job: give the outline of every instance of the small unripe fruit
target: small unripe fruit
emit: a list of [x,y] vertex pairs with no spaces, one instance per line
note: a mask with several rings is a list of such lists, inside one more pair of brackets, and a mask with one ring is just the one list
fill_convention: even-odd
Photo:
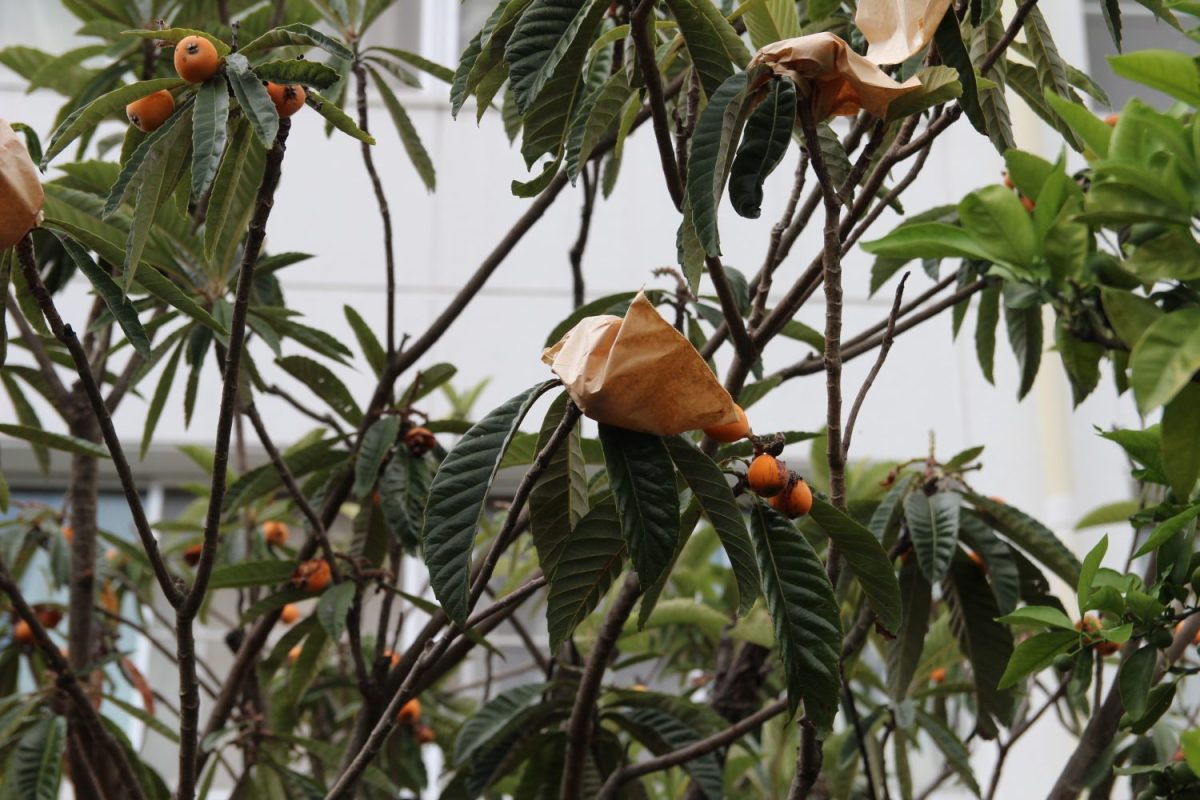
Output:
[[291,581],[293,585],[310,594],[316,594],[322,592],[327,586],[331,579],[331,570],[328,562],[323,559],[314,559],[300,563],[292,576]]
[[794,478],[782,492],[768,500],[769,504],[776,510],[793,519],[807,514],[812,507],[813,497],[810,489],[803,478]]
[[289,651],[287,657],[289,664],[295,664],[299,658],[302,652],[302,645],[295,645]]
[[1188,764],[1184,761],[1179,761],[1171,764],[1167,769],[1172,782],[1180,786],[1188,784],[1194,781],[1197,777]]
[[195,567],[200,561],[203,545],[198,543],[188,547],[184,552],[183,557],[185,562],[189,565]]
[[750,431],[748,419],[744,410],[739,406],[735,404],[737,417],[736,421],[704,428],[703,432],[708,436],[716,441],[723,443],[733,443],[746,437]]
[[300,613],[298,607],[294,604],[286,604],[281,610],[280,620],[285,624],[290,625],[294,624],[299,619]]
[[31,627],[25,620],[21,619],[16,621],[14,628],[14,641],[20,645],[33,645],[35,638]]
[[947,674],[945,667],[937,667],[932,670],[930,677],[931,681],[936,684],[941,684],[946,680]]
[[1067,673],[1071,672],[1074,666],[1075,659],[1071,654],[1065,653],[1060,653],[1055,658],[1053,663],[1056,670],[1063,673]]
[[287,524],[280,521],[274,520],[269,520],[263,523],[263,532],[264,538],[268,544],[275,546],[282,546],[288,541],[289,535],[289,530]]
[[747,473],[747,480],[752,491],[763,497],[772,497],[777,495],[785,489],[790,476],[784,463],[769,454],[764,453],[756,457],[751,463]]
[[272,82],[267,82],[266,87],[269,95],[280,117],[290,117],[304,106],[306,98],[306,92],[302,86],[290,84],[280,84]]
[[1148,639],[1154,646],[1160,649],[1166,649],[1172,644],[1173,638],[1171,632],[1163,628],[1159,628],[1150,632]]
[[400,724],[414,725],[420,721],[422,711],[420,702],[417,698],[413,698],[403,705],[397,713],[396,722]]
[[403,437],[404,444],[413,456],[420,457],[432,450],[437,445],[437,441],[433,433],[425,427],[417,426],[406,431]]
[[208,39],[195,35],[184,38],[176,44],[174,55],[174,66],[180,78],[190,83],[203,83],[212,77],[218,69],[220,59],[216,48]]
[[149,133],[159,128],[172,114],[175,108],[174,99],[170,92],[164,89],[141,98],[127,105],[126,110],[129,122],[143,132]]
[[415,731],[415,737],[418,743],[422,745],[432,743],[436,741],[436,735],[431,727],[424,725],[418,725]]

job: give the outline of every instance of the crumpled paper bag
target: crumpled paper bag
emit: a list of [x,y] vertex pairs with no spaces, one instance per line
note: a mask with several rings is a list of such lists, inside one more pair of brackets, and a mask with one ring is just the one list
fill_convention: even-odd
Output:
[[896,98],[922,87],[919,79],[914,76],[900,84],[880,70],[876,64],[855,53],[845,41],[832,33],[824,32],[775,42],[760,49],[749,66],[766,65],[776,74],[791,78],[802,91],[811,86],[813,97],[813,112],[817,122],[832,116],[854,115],[863,109],[878,117],[884,117],[891,102]]
[[41,223],[44,195],[38,172],[23,142],[6,121],[0,118],[0,249],[11,247],[17,244],[29,230]]
[[863,33],[869,44],[865,58],[876,64],[899,64],[920,51],[929,43],[950,5],[951,0],[860,0],[855,17],[855,23]]
[[642,432],[664,436],[737,421],[736,405],[695,348],[659,314],[642,292],[638,292],[624,318],[610,315],[590,316],[579,321],[559,342],[543,351],[542,359],[563,382],[569,395],[586,416],[597,421]]

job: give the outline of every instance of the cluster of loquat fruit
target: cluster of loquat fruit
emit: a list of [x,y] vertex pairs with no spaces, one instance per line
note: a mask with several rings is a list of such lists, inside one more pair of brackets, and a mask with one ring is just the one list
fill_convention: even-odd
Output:
[[[221,59],[213,42],[203,36],[189,35],[175,45],[174,62],[176,71],[181,79],[191,84],[204,83],[216,75],[221,66]],[[175,99],[169,90],[161,89],[126,105],[126,111],[129,122],[144,133],[149,133],[159,128],[175,111]],[[305,104],[306,93],[302,86],[264,81],[268,93],[280,117],[291,117]]]
[[748,486],[755,494],[766,499],[771,507],[792,519],[805,515],[810,511],[813,501],[812,493],[804,479],[788,469],[785,463],[777,458],[783,447],[782,440],[764,444],[753,436],[745,411],[739,406],[735,406],[739,419],[735,422],[706,428],[702,431],[717,442],[732,443],[749,437],[755,446],[755,457],[747,470],[746,479]]

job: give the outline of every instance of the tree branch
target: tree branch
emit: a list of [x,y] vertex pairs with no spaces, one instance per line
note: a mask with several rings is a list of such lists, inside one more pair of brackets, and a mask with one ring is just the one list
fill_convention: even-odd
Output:
[[43,342],[25,319],[14,296],[10,292],[5,299],[7,308],[16,322],[19,335],[32,355],[40,373],[45,381],[57,408],[64,409],[70,405],[70,393],[62,382]]
[[630,14],[630,23],[638,65],[645,83],[647,97],[664,177],[668,191],[676,208],[682,211],[684,199],[683,185],[672,143],[660,74],[655,56],[655,48],[652,40],[655,0],[641,0]]
[[905,272],[896,290],[893,305],[887,321],[887,325],[876,360],[860,388],[848,416],[842,443],[842,451],[843,461],[847,460],[854,427],[866,395],[877,377],[882,367],[894,339],[896,320],[899,314],[905,284],[910,273]]

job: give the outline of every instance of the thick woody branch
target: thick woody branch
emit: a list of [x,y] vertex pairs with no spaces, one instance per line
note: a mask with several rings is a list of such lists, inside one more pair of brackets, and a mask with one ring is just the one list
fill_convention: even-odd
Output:
[[614,601],[600,628],[580,681],[571,715],[567,724],[566,745],[560,789],[559,800],[581,800],[587,753],[591,744],[597,700],[603,677],[624,625],[642,592],[637,574],[631,572]]
[[641,0],[630,14],[630,23],[638,65],[643,77],[657,145],[667,188],[676,208],[682,210],[684,199],[682,181],[672,142],[661,79],[655,55],[655,48],[652,39],[653,31],[655,0]]
[[157,541],[146,516],[131,468],[113,424],[110,414],[94,378],[87,356],[73,329],[64,323],[37,270],[31,237],[27,234],[18,245],[18,256],[23,273],[33,295],[55,336],[67,349],[76,367],[80,383],[86,394],[119,478],[137,532],[160,588],[172,606],[179,606],[182,596],[159,551]]
[[747,330],[731,285],[720,259],[709,255],[706,259],[706,265],[720,301],[724,317],[739,357],[746,363],[752,364],[757,360],[758,351]]

